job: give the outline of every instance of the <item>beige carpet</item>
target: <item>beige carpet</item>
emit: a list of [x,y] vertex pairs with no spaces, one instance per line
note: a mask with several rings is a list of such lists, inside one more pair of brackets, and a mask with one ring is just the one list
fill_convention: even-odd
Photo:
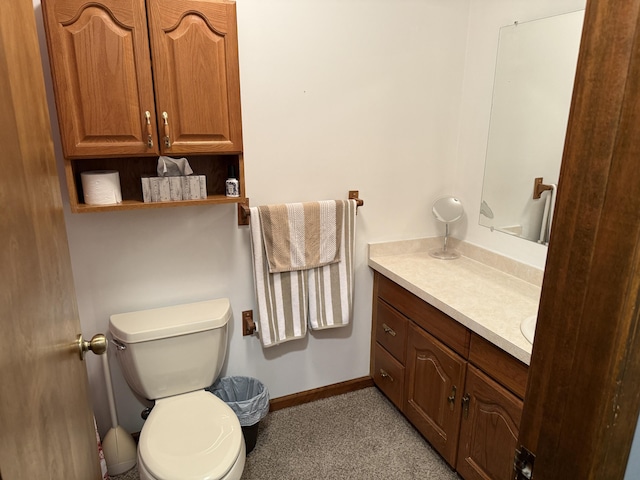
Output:
[[[273,412],[260,422],[257,444],[253,452],[248,455],[242,480],[341,480],[345,479],[380,480],[396,480],[421,479],[453,480],[459,478],[421,436],[375,387]],[[114,480],[138,480],[138,475],[135,469],[126,474],[110,477]]]

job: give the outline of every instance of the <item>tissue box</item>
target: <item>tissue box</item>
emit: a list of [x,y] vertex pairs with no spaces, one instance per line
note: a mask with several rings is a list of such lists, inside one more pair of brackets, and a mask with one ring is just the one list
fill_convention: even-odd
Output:
[[141,180],[143,199],[144,203],[205,199],[207,198],[206,175],[190,175],[188,176],[162,177],[142,177]]

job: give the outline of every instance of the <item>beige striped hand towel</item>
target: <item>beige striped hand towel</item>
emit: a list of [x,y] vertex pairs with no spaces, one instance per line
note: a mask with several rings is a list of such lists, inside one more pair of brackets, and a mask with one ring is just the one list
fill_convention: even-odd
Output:
[[342,237],[344,201],[319,201],[312,202],[259,206],[260,217],[264,244],[270,272],[273,273],[290,271],[305,270],[338,262],[340,258],[340,238]]
[[309,320],[309,325],[313,330],[317,330],[345,326],[350,323],[353,313],[354,265],[356,200],[344,200],[339,202],[343,204],[344,213],[340,240],[340,257],[339,262],[308,270]]
[[262,230],[258,208],[251,207],[250,222],[251,242],[254,272],[254,281],[258,306],[258,322],[260,338],[263,346],[268,347],[290,340],[305,337],[307,329],[307,285],[306,272],[296,271],[277,273],[270,273],[264,247]]

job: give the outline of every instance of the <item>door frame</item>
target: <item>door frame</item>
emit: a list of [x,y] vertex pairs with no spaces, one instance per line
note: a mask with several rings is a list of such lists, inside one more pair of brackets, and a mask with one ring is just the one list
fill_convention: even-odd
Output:
[[588,0],[559,184],[557,205],[543,282],[536,336],[532,355],[519,439],[519,444],[534,454],[533,478],[623,479],[640,410],[640,154],[640,1]]

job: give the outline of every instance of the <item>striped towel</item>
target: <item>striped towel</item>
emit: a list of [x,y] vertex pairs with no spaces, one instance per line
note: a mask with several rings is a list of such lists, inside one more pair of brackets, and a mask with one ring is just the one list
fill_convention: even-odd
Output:
[[258,207],[251,207],[250,222],[251,242],[254,272],[254,281],[258,306],[259,317],[258,322],[260,338],[264,347],[272,346],[286,341],[305,337],[307,329],[307,285],[306,272],[296,271],[277,273],[270,273],[266,256]]
[[356,204],[355,200],[332,201],[335,211],[340,211],[340,222],[336,229],[341,234],[336,239],[335,250],[339,252],[339,257],[336,262],[304,270],[300,269],[271,273],[269,269],[263,230],[263,222],[264,216],[260,215],[260,207],[251,207],[250,221],[251,243],[253,261],[254,281],[258,306],[258,326],[263,347],[268,347],[290,340],[305,337],[307,329],[307,323],[315,330],[345,326],[350,323],[353,312],[355,224]]
[[340,262],[311,269],[306,272],[308,276],[309,314],[309,324],[312,330],[317,330],[345,326],[350,323],[353,313],[354,267],[355,233],[355,224],[356,204],[355,200],[342,200],[344,208],[342,231],[340,239]]
[[340,241],[342,234],[345,201],[320,201],[316,202],[296,203],[262,206],[258,207],[262,230],[264,244],[270,272],[274,273],[309,269],[334,263],[340,261]]

